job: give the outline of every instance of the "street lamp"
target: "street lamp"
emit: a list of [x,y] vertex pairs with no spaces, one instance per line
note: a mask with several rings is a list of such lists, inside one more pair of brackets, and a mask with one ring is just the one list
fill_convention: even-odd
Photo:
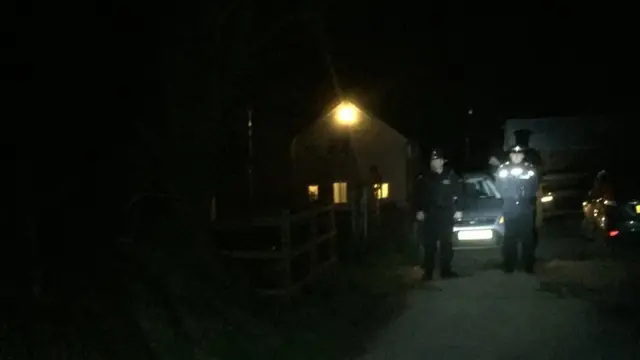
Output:
[[358,121],[359,111],[356,106],[349,102],[344,101],[338,105],[335,109],[335,120],[341,125],[345,125],[350,126],[354,124]]

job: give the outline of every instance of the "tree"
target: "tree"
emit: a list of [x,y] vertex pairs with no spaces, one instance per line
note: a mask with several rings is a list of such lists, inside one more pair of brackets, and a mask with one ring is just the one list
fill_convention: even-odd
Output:
[[[262,107],[255,114],[262,122],[269,121],[269,126],[277,126],[273,119],[284,118],[291,122],[296,116],[282,112],[293,112],[309,100],[300,98],[306,91],[299,91],[303,87],[313,87],[315,83],[302,76],[291,76],[291,67],[282,66],[291,58],[292,49],[301,48],[301,43],[291,47],[289,39],[309,28],[315,18],[306,3],[292,7],[285,3],[265,4],[249,0],[210,2],[176,16],[177,32],[168,37],[172,39],[172,45],[165,45],[162,61],[153,76],[160,77],[164,75],[162,101],[165,111],[159,126],[151,122],[136,121],[141,146],[149,158],[156,159],[154,167],[173,193],[184,193],[185,189],[195,190],[196,195],[211,192],[215,173],[224,174],[232,172],[226,165],[233,165],[229,158],[244,159],[247,127],[247,108]],[[280,114],[266,120],[265,111]],[[223,154],[225,161],[217,162],[218,154]],[[316,39],[306,41],[313,46]],[[145,180],[139,184],[144,187]]]

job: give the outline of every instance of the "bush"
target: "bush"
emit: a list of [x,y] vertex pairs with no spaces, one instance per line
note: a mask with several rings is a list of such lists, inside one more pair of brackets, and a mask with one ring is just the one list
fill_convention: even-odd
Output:
[[30,344],[14,337],[16,345],[10,349],[22,357],[17,350],[38,349],[32,358],[53,359],[238,359],[338,359],[361,353],[366,342],[377,329],[388,321],[402,308],[408,284],[404,282],[398,270],[406,261],[391,245],[372,246],[360,253],[359,258],[341,262],[288,303],[268,298],[258,298],[241,276],[222,266],[212,246],[190,233],[165,224],[156,228],[151,234],[158,241],[127,242],[101,272],[112,276],[95,279],[95,286],[81,289],[72,297],[59,296],[43,299],[36,313],[36,336]]

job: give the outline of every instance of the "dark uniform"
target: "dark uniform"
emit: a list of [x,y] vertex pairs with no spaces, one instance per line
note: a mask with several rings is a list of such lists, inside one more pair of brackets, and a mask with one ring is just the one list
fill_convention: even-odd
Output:
[[[462,181],[453,171],[445,169],[440,174],[430,171],[419,178],[416,187],[414,202],[414,208],[415,212],[424,211],[425,219],[419,226],[418,230],[423,242],[425,252],[423,262],[424,273],[423,280],[430,280],[433,275],[438,241],[440,245],[440,265],[442,277],[454,277],[458,275],[450,269],[453,256],[452,240],[454,221],[453,217],[456,210],[456,199],[460,198],[462,193]],[[442,158],[440,150],[434,150],[431,154],[432,159]]]
[[[522,259],[526,272],[532,272],[534,267],[536,242],[535,228],[536,192],[538,188],[538,178],[534,166],[529,163],[523,162],[518,164],[507,162],[499,167],[495,175],[497,188],[503,199],[503,209],[505,221],[505,238],[503,244],[503,255],[505,271],[514,272],[518,259],[518,243],[522,242]],[[523,148],[515,147],[511,152],[519,152]]]

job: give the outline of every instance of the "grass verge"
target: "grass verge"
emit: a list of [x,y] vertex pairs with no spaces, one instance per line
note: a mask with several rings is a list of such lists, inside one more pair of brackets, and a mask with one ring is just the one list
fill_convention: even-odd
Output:
[[[252,292],[243,288],[232,276],[216,265],[217,261],[208,249],[193,250],[186,247],[146,246],[134,245],[115,261],[104,262],[96,290],[80,289],[71,295],[43,298],[34,314],[35,336],[26,338],[13,333],[12,349],[30,352],[28,358],[41,359],[267,359],[350,359],[362,354],[375,333],[403,309],[406,292],[410,286],[398,270],[406,263],[404,256],[384,246],[362,253],[351,261],[342,261],[289,303],[257,298]],[[12,359],[6,351],[1,358]]]

